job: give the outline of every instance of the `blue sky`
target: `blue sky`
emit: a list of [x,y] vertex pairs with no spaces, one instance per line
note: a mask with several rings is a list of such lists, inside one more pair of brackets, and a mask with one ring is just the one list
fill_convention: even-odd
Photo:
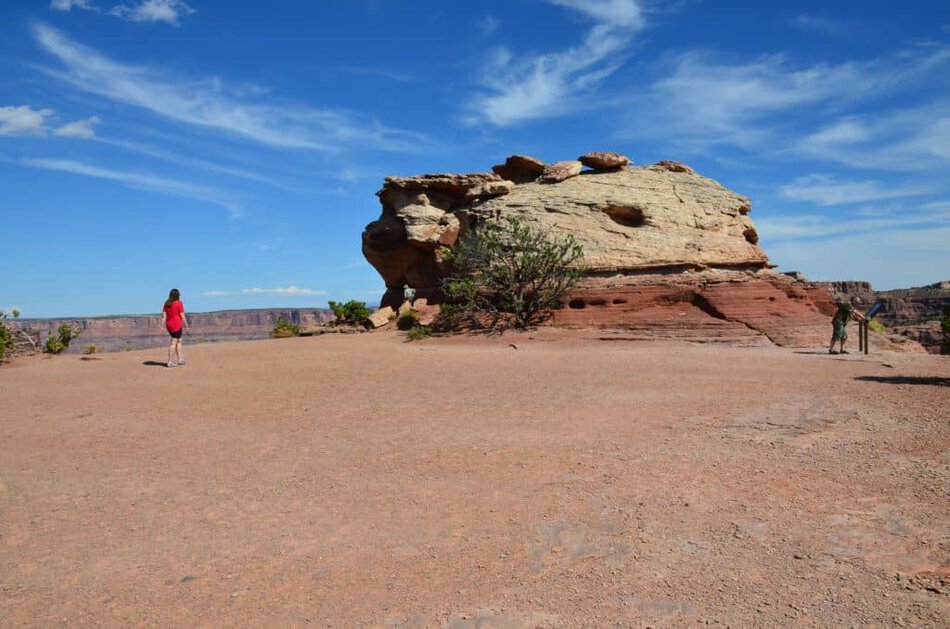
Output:
[[462,3],[428,0],[346,0],[255,2],[209,0],[21,0],[0,5],[0,215],[4,264],[0,309],[18,308],[26,316],[83,316],[157,311],[170,287],[179,287],[189,311],[274,306],[325,306],[328,299],[378,301],[384,285],[360,254],[360,232],[380,212],[375,194],[386,175],[484,171],[514,152],[549,160],[570,159],[593,149],[622,152],[641,164],[673,158],[751,198],[762,245],[781,270],[800,270],[813,279],[868,279],[879,289],[925,284],[950,278],[950,3],[940,2],[681,0],[492,0]]

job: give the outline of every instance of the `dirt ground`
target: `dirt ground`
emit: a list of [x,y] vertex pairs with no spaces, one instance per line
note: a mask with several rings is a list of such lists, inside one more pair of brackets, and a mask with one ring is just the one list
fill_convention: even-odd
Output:
[[168,370],[163,351],[121,352],[86,361],[74,356],[24,358],[0,367],[0,626],[334,626],[563,627],[728,625],[733,626],[950,626],[950,359],[941,356],[889,354],[830,356],[820,351],[584,339],[583,332],[544,331],[489,339],[429,339],[407,343],[395,332],[187,346],[189,365]]

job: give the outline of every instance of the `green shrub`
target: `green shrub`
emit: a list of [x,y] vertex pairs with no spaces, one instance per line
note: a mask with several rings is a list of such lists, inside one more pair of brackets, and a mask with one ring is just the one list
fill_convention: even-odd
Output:
[[285,338],[299,336],[301,332],[301,325],[289,321],[283,318],[278,318],[278,319],[270,335],[275,338]]
[[90,344],[81,352],[86,355],[97,354],[99,350],[98,346],[94,344]]
[[335,324],[361,325],[365,323],[370,316],[371,312],[364,302],[352,300],[345,303],[341,303],[333,301],[329,301],[329,307],[336,317]]
[[60,325],[55,334],[50,334],[47,338],[43,349],[48,353],[53,354],[59,354],[68,349],[70,342],[76,338],[81,334],[81,328],[65,323]]
[[59,326],[57,332],[60,339],[67,348],[72,340],[76,339],[81,334],[81,330],[78,326],[74,326],[64,323]]
[[533,227],[513,218],[489,220],[469,231],[444,258],[455,270],[442,281],[442,288],[449,302],[443,305],[440,325],[453,326],[463,324],[500,330],[508,325],[523,329],[539,323],[554,309],[560,308],[570,291],[584,274],[580,262],[583,257],[583,248],[569,235],[563,239],[555,237],[548,231]]
[[49,335],[46,340],[44,347],[44,352],[51,354],[59,354],[64,351],[67,347],[57,335]]
[[417,325],[409,329],[406,336],[407,340],[412,341],[421,339],[429,336],[432,334],[432,330],[431,326]]
[[886,326],[876,317],[874,317],[868,321],[868,328],[873,331],[877,333],[882,333],[886,332]]
[[12,332],[0,320],[0,360],[4,359],[8,350],[13,350],[13,345]]
[[400,330],[407,331],[419,325],[419,316],[417,312],[412,310],[409,310],[399,317],[397,321],[397,328]]

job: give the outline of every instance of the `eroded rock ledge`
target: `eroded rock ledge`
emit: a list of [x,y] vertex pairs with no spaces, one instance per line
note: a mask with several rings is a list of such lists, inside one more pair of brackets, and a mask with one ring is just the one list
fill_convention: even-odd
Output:
[[402,300],[402,286],[407,283],[432,304],[442,300],[438,285],[446,270],[442,257],[464,232],[484,217],[512,216],[560,236],[570,234],[583,246],[588,277],[553,321],[557,324],[635,330],[639,334],[699,340],[721,337],[769,340],[784,345],[824,343],[829,332],[828,316],[834,308],[828,292],[804,281],[775,273],[759,243],[749,199],[677,162],[663,161],[647,166],[630,166],[629,158],[615,153],[592,152],[575,159],[548,164],[527,155],[514,155],[488,173],[422,175],[414,177],[388,177],[378,195],[383,209],[379,218],[368,225],[362,235],[364,256],[383,276],[387,289],[382,305],[397,306]]

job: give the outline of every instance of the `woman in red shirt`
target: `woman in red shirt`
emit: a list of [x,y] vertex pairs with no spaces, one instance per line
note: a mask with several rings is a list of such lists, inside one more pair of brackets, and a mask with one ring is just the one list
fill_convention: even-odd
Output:
[[[181,342],[182,332],[188,325],[184,312],[183,304],[180,300],[180,293],[178,289],[172,289],[164,305],[162,315],[162,327],[166,329],[171,338],[168,354],[167,367],[174,367],[187,364],[182,354]],[[172,361],[173,351],[178,361]]]

